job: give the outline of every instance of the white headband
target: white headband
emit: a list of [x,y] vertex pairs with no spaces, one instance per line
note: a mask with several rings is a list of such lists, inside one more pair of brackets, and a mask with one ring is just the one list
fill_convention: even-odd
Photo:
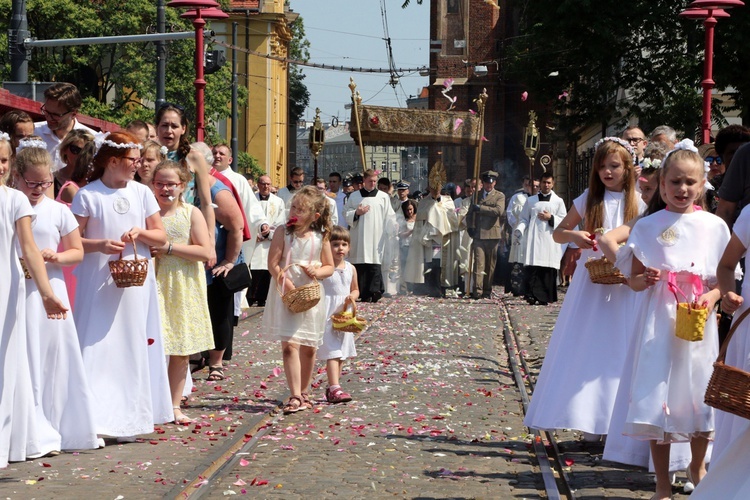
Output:
[[3,140],[10,141],[10,137],[7,133],[3,132],[0,132],[0,140]]
[[625,148],[632,157],[635,153],[634,148],[626,141],[618,137],[609,136],[611,137],[605,137],[599,140],[594,146],[595,149],[598,149],[603,143],[608,141],[617,143]]
[[130,142],[126,143],[117,143],[106,138],[111,134],[108,132],[101,132],[96,134],[94,138],[95,148],[95,157],[100,150],[103,145],[107,145],[114,148],[121,149],[137,149],[142,150],[143,148],[142,144]]
[[26,148],[37,148],[46,150],[47,146],[45,142],[41,140],[37,139],[21,139],[16,149],[16,155],[22,150]]

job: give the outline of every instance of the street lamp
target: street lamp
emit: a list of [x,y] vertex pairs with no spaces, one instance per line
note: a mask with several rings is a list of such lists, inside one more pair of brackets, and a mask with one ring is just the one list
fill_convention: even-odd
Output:
[[167,7],[195,9],[184,13],[181,17],[192,19],[195,32],[195,69],[196,77],[194,82],[196,107],[196,137],[199,142],[204,140],[205,132],[205,104],[204,95],[206,84],[204,77],[204,40],[203,29],[208,18],[226,18],[230,16],[217,8],[220,4],[213,0],[173,0],[167,3]]
[[318,176],[318,156],[322,151],[325,140],[325,131],[320,118],[320,109],[316,107],[316,115],[312,127],[310,128],[309,141],[308,143],[310,152],[313,156],[314,162],[314,170],[313,179],[311,184],[314,185]]
[[530,179],[534,180],[534,159],[539,147],[539,131],[536,126],[537,114],[533,111],[529,111],[529,121],[524,131],[524,147],[525,153],[529,159],[530,163],[529,169],[530,175]]
[[713,77],[714,31],[718,18],[726,18],[730,15],[721,9],[726,9],[745,5],[741,0],[695,0],[690,4],[688,9],[680,13],[678,16],[689,19],[704,19],[705,34],[704,55],[704,71],[702,83],[703,93],[702,120],[701,124],[702,132],[702,144],[710,144],[711,120],[711,92],[715,84]]

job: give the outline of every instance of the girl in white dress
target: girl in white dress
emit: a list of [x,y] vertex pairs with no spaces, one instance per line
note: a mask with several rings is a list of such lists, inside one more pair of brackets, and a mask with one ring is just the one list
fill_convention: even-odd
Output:
[[[638,216],[646,208],[636,193],[632,149],[628,143],[618,138],[608,137],[597,143],[588,189],[576,200],[553,234],[556,243],[575,243],[583,252],[558,317],[525,421],[527,427],[541,429],[575,429],[584,432],[587,439],[594,440],[607,433],[626,353],[632,303],[635,295],[626,285],[602,285],[592,283],[583,264],[589,258],[597,259],[603,256],[594,239],[597,230],[607,232]],[[577,226],[584,219],[584,230],[577,230]]]
[[319,349],[317,355],[318,359],[325,360],[328,385],[326,392],[326,400],[330,403],[341,403],[351,401],[352,396],[342,390],[339,381],[344,360],[355,357],[356,353],[353,333],[347,332],[334,331],[331,316],[340,312],[344,309],[347,298],[355,302],[359,296],[356,270],[353,265],[345,260],[349,252],[350,246],[350,236],[348,230],[338,226],[334,226],[331,233],[330,242],[333,257],[334,271],[333,275],[323,281],[326,309],[326,323],[323,343]]
[[[299,313],[293,313],[285,306],[277,289],[283,294],[308,283],[313,279],[322,280],[331,276],[334,270],[331,248],[328,239],[331,227],[329,203],[315,187],[306,186],[293,197],[286,231],[276,231],[269,251],[268,266],[272,279],[263,318],[266,339],[281,340],[284,370],[291,395],[283,408],[285,414],[313,408],[307,393],[310,384],[315,363],[316,350],[322,342],[326,318],[326,308],[323,300],[309,310]],[[291,264],[298,264],[285,270]]]
[[[710,469],[698,488],[693,493],[690,497],[710,499],[745,499],[750,489],[750,479],[747,473],[750,460],[750,420],[722,411],[716,411],[716,428],[711,465]],[[750,304],[750,279],[743,280],[741,296],[735,293],[736,268],[741,258],[745,256],[750,244],[750,206],[745,206],[733,226],[733,233],[721,259],[717,271],[717,277],[722,296],[721,302],[722,310],[733,315],[735,323],[747,311]],[[750,371],[750,318],[744,318],[731,337],[727,350],[725,364],[746,371]]]
[[47,318],[62,319],[67,318],[67,307],[54,293],[48,279],[43,258],[34,242],[31,225],[36,216],[26,197],[19,192],[4,185],[8,176],[11,153],[9,137],[4,133],[0,138],[0,274],[3,278],[0,283],[0,384],[0,468],[5,468],[10,461],[21,461],[48,453],[51,449],[43,449],[39,446],[34,397],[26,343],[26,307],[25,292],[26,282],[19,258],[23,258],[26,266],[39,291]]
[[[85,373],[75,324],[72,316],[61,321],[45,318],[41,296],[34,282],[28,282],[26,291],[27,303],[27,336],[34,394],[38,406],[42,411],[40,418],[49,422],[56,432],[49,436],[51,446],[56,450],[94,449],[98,446],[91,407],[91,394]],[[27,197],[37,216],[33,226],[33,235],[44,259],[52,288],[68,308],[69,306],[62,266],[77,265],[83,258],[83,249],[77,222],[67,206],[45,196],[45,191],[53,181],[51,169],[52,160],[42,141],[22,141],[18,145],[15,165],[17,186]]]
[[134,243],[139,258],[149,258],[149,246],[162,247],[167,240],[153,193],[145,186],[132,180],[140,160],[140,145],[135,137],[125,131],[108,134],[101,144],[93,160],[94,170],[87,185],[78,192],[73,201],[72,210],[79,223],[85,255],[76,272],[79,284],[77,288],[75,317],[86,371],[94,398],[93,409],[97,434],[116,437],[121,441],[134,441],[135,435],[153,432],[153,425],[174,420],[161,335],[161,325],[153,262],[150,262],[144,285],[118,289],[110,276],[108,261],[119,258],[134,259]]
[[[670,153],[664,163],[659,189],[667,204],[667,208],[641,219],[635,224],[627,243],[618,256],[618,261],[632,259],[632,268],[622,267],[632,289],[647,294],[635,316],[638,335],[632,372],[628,411],[623,430],[625,434],[649,441],[656,475],[656,492],[652,499],[671,499],[671,482],[669,476],[670,443],[690,442],[692,458],[687,471],[688,479],[696,486],[705,474],[705,454],[714,429],[713,409],[704,404],[703,399],[717,353],[717,324],[711,312],[721,296],[716,281],[716,267],[730,237],[726,223],[709,212],[695,209],[694,202],[702,193],[705,180],[702,160],[696,151],[679,149]],[[708,308],[709,313],[703,340],[691,342],[675,337],[676,295],[683,301],[695,302]]]

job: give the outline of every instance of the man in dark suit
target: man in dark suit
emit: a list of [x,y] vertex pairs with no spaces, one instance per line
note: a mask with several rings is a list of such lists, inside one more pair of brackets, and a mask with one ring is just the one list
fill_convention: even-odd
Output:
[[471,205],[468,216],[468,229],[473,238],[472,298],[490,297],[495,266],[497,249],[501,236],[501,222],[505,208],[505,195],[494,188],[499,174],[493,171],[487,171],[481,174],[482,189],[474,200],[476,203]]

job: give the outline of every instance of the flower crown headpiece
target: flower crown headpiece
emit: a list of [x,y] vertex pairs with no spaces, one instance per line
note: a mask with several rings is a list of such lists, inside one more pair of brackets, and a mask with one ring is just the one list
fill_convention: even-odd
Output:
[[658,159],[652,159],[647,157],[642,159],[639,165],[644,169],[654,168],[655,169],[660,169],[664,160]]
[[37,139],[21,139],[16,149],[16,155],[22,150],[26,148],[38,148],[46,150],[47,146],[45,142],[41,140]]
[[10,137],[7,133],[3,132],[0,132],[0,140],[3,140],[10,141]]
[[94,140],[95,148],[95,157],[100,150],[103,145],[107,145],[114,148],[121,149],[136,149],[143,150],[142,144],[130,142],[126,143],[117,143],[106,138],[111,134],[108,132],[100,133],[102,132],[95,134]]
[[605,137],[596,142],[593,148],[597,149],[603,144],[608,141],[610,142],[614,142],[620,145],[626,149],[631,156],[635,156],[635,152],[632,146],[626,141],[618,137],[611,136]]

